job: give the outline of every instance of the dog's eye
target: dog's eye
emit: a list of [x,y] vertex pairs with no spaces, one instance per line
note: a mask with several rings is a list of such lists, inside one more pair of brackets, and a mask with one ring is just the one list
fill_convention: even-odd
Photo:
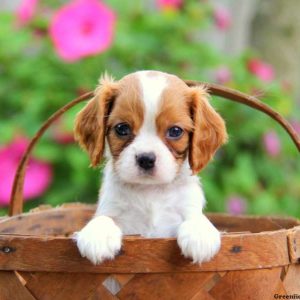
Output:
[[121,137],[125,137],[131,135],[131,130],[130,126],[126,123],[121,123],[117,124],[114,128],[114,129],[117,135]]
[[182,135],[183,133],[183,129],[177,126],[172,126],[174,127],[169,128],[167,132],[167,138],[177,140],[175,139],[179,139]]

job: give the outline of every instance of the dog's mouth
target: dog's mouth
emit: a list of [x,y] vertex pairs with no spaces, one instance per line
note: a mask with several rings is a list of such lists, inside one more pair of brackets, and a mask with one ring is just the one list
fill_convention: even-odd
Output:
[[149,171],[142,170],[138,170],[138,175],[134,178],[128,178],[128,182],[130,183],[137,184],[154,185],[161,184],[163,183],[161,179],[156,174],[155,170],[147,170]]
[[153,169],[148,170],[140,169],[139,167],[138,172],[138,176],[144,178],[152,179],[156,176],[156,172],[155,168]]
[[174,181],[174,178],[162,178],[154,174],[152,170],[152,174],[150,174],[146,172],[141,172],[136,176],[132,178],[124,178],[123,176],[122,180],[123,182],[131,185],[146,186],[152,186],[157,185],[155,186],[160,186],[164,185],[169,184]]

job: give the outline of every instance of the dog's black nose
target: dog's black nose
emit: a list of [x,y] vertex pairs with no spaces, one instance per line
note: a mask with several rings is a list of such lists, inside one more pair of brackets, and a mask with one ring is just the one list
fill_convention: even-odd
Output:
[[153,169],[153,168],[155,164],[156,157],[154,153],[152,152],[148,152],[150,153],[143,153],[136,156],[136,159],[137,163],[142,169],[147,170]]

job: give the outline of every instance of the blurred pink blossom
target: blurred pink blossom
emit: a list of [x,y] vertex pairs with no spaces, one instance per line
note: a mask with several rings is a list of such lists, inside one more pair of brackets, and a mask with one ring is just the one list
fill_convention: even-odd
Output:
[[239,196],[230,196],[227,201],[227,211],[232,214],[242,214],[246,212],[247,207],[247,203],[245,199]]
[[52,136],[55,141],[60,144],[70,144],[74,142],[74,135],[72,131],[72,130],[67,129],[65,125],[62,120],[63,119],[58,119],[54,124],[54,126],[52,126]]
[[266,151],[270,156],[275,157],[280,153],[281,149],[281,144],[278,136],[276,132],[272,131],[268,131],[263,137],[263,141],[264,147]]
[[218,68],[215,73],[215,77],[218,83],[223,84],[224,84],[230,81],[232,77],[232,74],[229,68],[225,66]]
[[247,69],[248,67],[249,72],[255,75],[260,79],[263,81],[268,82],[272,81],[274,79],[275,75],[275,73],[273,68],[271,65],[264,62],[258,59],[250,59],[247,64]]
[[295,120],[291,122],[292,127],[293,127],[298,134],[299,136],[300,134],[300,122]]
[[228,9],[224,7],[219,6],[215,8],[214,11],[213,15],[215,24],[217,27],[219,29],[223,31],[228,29],[231,25],[231,15]]
[[[0,207],[9,204],[10,197],[13,181],[18,164],[29,142],[26,138],[22,137],[14,139],[10,144],[0,148]],[[45,162],[33,158],[30,159],[28,168],[26,174],[24,188],[24,199],[26,200],[37,197],[43,194],[48,187],[52,180],[52,170],[51,165]]]
[[156,0],[156,3],[159,9],[164,10],[177,10],[181,8],[183,1],[184,0]]
[[69,132],[54,132],[53,135],[54,140],[59,144],[61,144],[65,145],[74,143],[74,140],[73,133]]
[[112,42],[113,38],[116,17],[114,12],[107,6],[103,3],[97,0],[74,0],[59,9],[54,16],[50,25],[50,34],[56,50],[59,56],[64,60],[70,62],[78,60],[83,57],[100,53],[109,48]]
[[19,6],[17,7],[16,14],[18,21],[21,25],[24,25],[29,22],[33,17],[36,11],[37,3],[39,1],[35,0],[22,0]]
[[281,85],[282,90],[289,93],[293,92],[294,88],[291,82],[287,80],[282,80]]

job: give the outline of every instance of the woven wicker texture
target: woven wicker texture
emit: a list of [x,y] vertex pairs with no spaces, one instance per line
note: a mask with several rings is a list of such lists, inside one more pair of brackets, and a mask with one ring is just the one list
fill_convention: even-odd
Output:
[[0,299],[143,299],[273,299],[274,294],[291,294],[300,293],[300,265],[297,264],[299,257],[298,247],[300,227],[298,221],[292,218],[232,216],[224,214],[208,214],[209,219],[223,232],[221,251],[213,260],[200,266],[192,264],[181,255],[175,239],[145,239],[137,237],[125,237],[122,252],[115,260],[106,262],[98,266],[93,266],[86,258],[81,258],[75,244],[69,236],[73,232],[81,228],[91,217],[94,212],[94,206],[73,203],[55,209],[45,205],[29,213],[0,220],[0,273]]

